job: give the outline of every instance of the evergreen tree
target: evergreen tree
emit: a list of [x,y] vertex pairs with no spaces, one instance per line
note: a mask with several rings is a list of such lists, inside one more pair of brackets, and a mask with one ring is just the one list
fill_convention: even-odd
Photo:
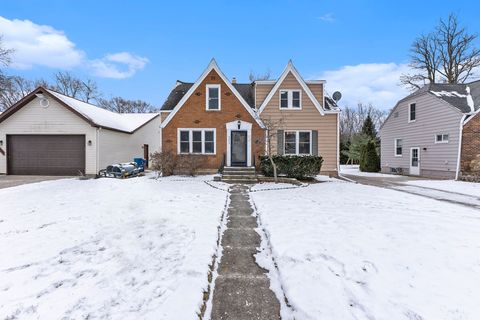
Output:
[[375,142],[371,140],[364,146],[361,153],[360,166],[360,171],[365,172],[378,172],[380,168],[380,159],[377,152]]
[[365,120],[362,127],[362,134],[366,135],[372,139],[372,140],[376,140],[377,136],[377,132],[376,132],[374,124],[370,115],[370,113]]

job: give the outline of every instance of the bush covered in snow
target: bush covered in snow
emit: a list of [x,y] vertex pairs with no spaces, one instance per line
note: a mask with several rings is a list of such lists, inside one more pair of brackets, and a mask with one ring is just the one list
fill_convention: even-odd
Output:
[[[278,175],[283,175],[292,178],[302,179],[315,176],[319,174],[324,159],[320,156],[308,155],[303,156],[287,155],[274,155],[273,160],[277,166]],[[260,156],[260,164],[261,170],[265,176],[273,176],[273,167],[268,157],[269,156]]]

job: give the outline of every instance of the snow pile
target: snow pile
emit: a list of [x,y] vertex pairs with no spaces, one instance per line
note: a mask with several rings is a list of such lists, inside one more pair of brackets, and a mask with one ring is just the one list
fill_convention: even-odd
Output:
[[207,270],[216,249],[217,231],[226,199],[226,192],[209,187],[200,178],[177,181],[165,179],[155,180],[145,177],[126,180],[106,179],[81,181],[72,179],[34,184],[0,190],[0,307],[0,318],[39,319],[84,319],[88,318],[139,319],[194,319],[202,301],[202,292],[207,286]]
[[[260,220],[268,235],[272,249],[272,253],[278,266],[281,285],[292,308],[295,319],[480,319],[480,306],[477,301],[480,294],[480,211],[461,206],[445,203],[397,191],[350,183],[331,182],[314,184],[306,188],[251,193],[258,210]],[[259,261],[265,262],[264,257],[259,257]]]
[[115,129],[127,132],[132,132],[158,115],[158,113],[129,113],[121,114],[113,112],[107,110],[85,102],[64,95],[51,90],[46,90],[79,113],[86,117],[99,126]]

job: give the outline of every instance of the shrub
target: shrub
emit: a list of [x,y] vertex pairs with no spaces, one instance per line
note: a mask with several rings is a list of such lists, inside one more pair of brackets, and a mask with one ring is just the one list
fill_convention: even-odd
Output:
[[173,152],[169,151],[165,151],[163,152],[156,152],[151,155],[151,166],[153,170],[157,171],[157,175],[168,176],[173,174],[176,162],[176,156]]
[[202,166],[205,158],[203,156],[199,155],[178,155],[177,158],[177,162],[175,168],[179,173],[186,174],[193,176],[194,176],[198,173],[198,169]]
[[[308,155],[304,156],[282,155],[273,155],[273,160],[277,166],[277,173],[292,178],[302,179],[315,176],[320,172],[323,161],[323,157],[319,156]],[[262,173],[266,176],[273,176],[273,167],[268,157],[269,156],[260,156],[260,166]]]
[[365,172],[378,172],[380,169],[380,159],[377,152],[375,143],[373,141],[369,141],[362,149],[360,163],[360,171]]

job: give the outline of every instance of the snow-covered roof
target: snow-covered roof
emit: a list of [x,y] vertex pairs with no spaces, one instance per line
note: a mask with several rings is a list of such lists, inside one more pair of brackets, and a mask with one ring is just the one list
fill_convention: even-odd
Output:
[[112,112],[94,105],[67,96],[48,89],[46,91],[57,98],[83,116],[88,119],[97,126],[131,133],[160,114],[157,113],[123,113],[123,114]]

